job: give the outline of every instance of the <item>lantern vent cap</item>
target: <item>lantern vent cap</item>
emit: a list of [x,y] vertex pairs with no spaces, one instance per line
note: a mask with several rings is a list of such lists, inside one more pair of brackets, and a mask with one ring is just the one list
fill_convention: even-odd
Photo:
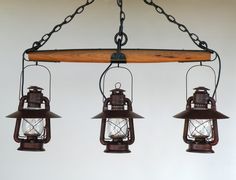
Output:
[[199,87],[194,88],[194,90],[199,91],[206,91],[211,90],[203,86],[199,86]]
[[37,91],[41,91],[44,90],[43,88],[36,86],[31,86],[26,89]]

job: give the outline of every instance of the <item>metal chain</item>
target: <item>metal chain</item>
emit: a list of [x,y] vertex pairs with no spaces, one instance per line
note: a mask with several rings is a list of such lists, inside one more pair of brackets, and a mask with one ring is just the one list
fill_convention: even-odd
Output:
[[128,41],[128,37],[126,33],[124,33],[123,28],[124,30],[123,26],[125,19],[125,12],[123,10],[123,0],[117,0],[117,4],[120,9],[120,21],[119,32],[115,35],[114,40],[117,46],[117,51],[120,52],[120,49],[121,51],[122,46],[126,45]]
[[[81,6],[80,6],[76,9],[74,13],[66,17],[63,22],[55,26],[52,30],[52,31],[44,35],[43,36],[39,41],[35,41],[32,46],[31,48],[25,50],[22,55],[22,65],[21,80],[20,82],[21,96],[24,96],[24,90],[25,72],[25,68],[28,66],[25,66],[25,61],[29,61],[25,58],[26,53],[30,52],[31,51],[36,51],[44,45],[49,40],[52,35],[60,30],[61,30],[62,26],[71,22],[77,14],[81,14],[84,11],[85,7],[93,3],[96,0],[87,0],[85,4]],[[38,65],[38,62],[36,62],[36,65]]]
[[[28,52],[35,51],[36,51],[40,48],[47,43],[47,42],[51,37],[54,33],[56,33],[61,30],[64,25],[70,23],[74,18],[77,14],[81,14],[84,11],[85,7],[93,3],[96,0],[87,0],[86,3],[78,7],[73,14],[67,16],[62,23],[58,24],[48,33],[42,36],[42,37],[39,41],[35,41],[32,46],[31,48],[25,50],[22,55],[22,65],[21,82],[21,94],[23,97],[24,93],[24,80],[25,72],[24,74],[25,66],[25,61],[28,61],[25,56]],[[36,62],[36,65],[38,65],[38,62]]]
[[[126,56],[122,54],[121,51],[122,46],[126,45],[128,41],[128,37],[126,33],[124,33],[124,29],[123,27],[125,19],[125,13],[123,10],[123,0],[116,0],[117,2],[117,4],[120,9],[120,22],[119,31],[115,34],[114,39],[115,42],[117,46],[117,52],[112,54],[111,58],[111,62],[101,75],[99,81],[99,89],[103,97],[103,102],[106,98],[104,91],[105,77],[108,71],[113,68],[112,66],[114,62],[116,61],[118,67],[120,67],[119,64],[120,63],[124,61],[125,57]],[[119,60],[123,59],[122,60],[122,61]],[[102,86],[103,83],[103,88]],[[117,60],[118,58],[118,62]],[[114,60],[115,58],[115,61]]]
[[219,67],[217,80],[214,91],[212,97],[214,97],[216,96],[216,92],[219,84],[221,72],[221,59],[219,55],[216,51],[209,48],[207,42],[200,40],[199,36],[194,33],[190,32],[185,25],[178,22],[176,20],[174,16],[167,14],[163,8],[153,2],[153,0],[144,0],[145,3],[154,7],[156,11],[160,14],[165,16],[169,22],[174,24],[178,26],[179,30],[183,32],[188,34],[190,38],[194,43],[197,46],[201,49],[202,49],[209,52],[213,54],[215,54],[215,58],[211,61],[213,61],[217,59],[219,64]]
[[200,40],[199,36],[194,33],[190,32],[185,25],[178,22],[176,20],[174,16],[167,14],[163,8],[156,4],[151,0],[144,0],[145,3],[154,7],[156,11],[160,14],[165,16],[169,22],[170,22],[177,25],[180,31],[187,33],[193,42],[200,48],[204,50],[208,51],[212,53],[215,51],[208,48],[208,44],[204,41]]
[[39,41],[35,41],[32,46],[32,47],[26,50],[26,52],[33,51],[35,51],[42,47],[50,38],[52,35],[52,34],[56,33],[61,30],[62,26],[71,22],[77,14],[81,14],[84,11],[85,7],[93,3],[96,0],[87,0],[86,3],[81,6],[77,8],[73,14],[67,16],[62,23],[56,25],[52,30],[52,31],[42,36],[42,37]]

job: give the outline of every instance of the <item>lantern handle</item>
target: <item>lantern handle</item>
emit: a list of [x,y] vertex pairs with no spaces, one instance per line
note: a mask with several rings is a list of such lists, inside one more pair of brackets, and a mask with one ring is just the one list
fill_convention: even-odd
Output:
[[[216,88],[217,86],[217,80],[216,73],[213,67],[212,67],[208,65],[203,65],[201,61],[200,64],[196,65],[190,67],[186,73],[185,79],[186,83],[186,101],[188,98],[188,80],[189,72],[193,69],[197,67],[203,67],[208,68],[213,72],[214,78],[214,83]],[[216,90],[213,94],[213,97],[211,98],[215,98],[215,101],[217,101],[217,95]]]
[[46,69],[48,73],[49,77],[49,103],[51,100],[51,90],[52,78],[51,71],[47,67],[43,65],[39,65],[37,61],[35,64],[28,65],[24,67],[23,68],[20,75],[20,80],[19,95],[19,100],[23,95],[24,97],[24,84],[25,80],[24,75],[26,69],[32,67],[40,67]]
[[[106,98],[104,91],[105,89],[105,81],[108,71],[109,71],[116,68],[120,68],[125,70],[128,71],[129,75],[130,73],[131,85],[130,84],[131,92],[131,102],[133,102],[133,82],[134,80],[132,72],[127,68],[119,65],[118,63],[117,66],[111,67],[113,63],[110,63],[110,64],[105,70],[102,74],[99,81],[99,87],[100,91],[103,96],[103,103]],[[121,83],[119,81],[118,83],[120,84],[120,88],[121,87]]]
[[[133,102],[133,75],[131,71],[127,68],[119,65],[118,63],[117,66],[113,67],[110,67],[109,70],[115,69],[116,68],[120,68],[125,70],[129,72],[128,73],[130,74],[131,83],[130,87],[131,91],[131,102]],[[104,74],[103,81],[103,92],[105,88],[105,79],[108,71]],[[115,83],[120,85],[121,88],[121,83],[119,82]]]

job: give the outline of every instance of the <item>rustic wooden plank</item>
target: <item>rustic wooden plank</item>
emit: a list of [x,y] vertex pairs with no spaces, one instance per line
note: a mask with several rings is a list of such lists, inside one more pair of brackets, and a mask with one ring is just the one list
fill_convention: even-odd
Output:
[[[149,63],[172,62],[183,62],[204,61],[211,61],[211,53],[206,51],[198,50],[169,50],[147,49],[125,49],[121,51],[126,55],[126,59],[127,63]],[[73,50],[50,50],[30,52],[28,53],[28,57],[30,61],[36,61],[57,62],[69,62],[92,63],[109,63],[111,60],[111,55],[117,50],[113,49],[75,49]]]

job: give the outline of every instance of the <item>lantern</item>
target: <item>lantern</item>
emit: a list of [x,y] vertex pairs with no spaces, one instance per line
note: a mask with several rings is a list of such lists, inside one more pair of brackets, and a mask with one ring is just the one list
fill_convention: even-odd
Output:
[[25,151],[44,151],[43,144],[48,143],[51,137],[50,122],[50,118],[59,118],[60,116],[50,111],[49,99],[42,94],[42,88],[35,86],[28,87],[29,91],[26,96],[22,96],[19,103],[18,111],[7,116],[9,118],[16,118],[16,122],[14,134],[14,140],[18,143],[20,143],[18,150]]
[[106,145],[106,150],[103,152],[112,153],[128,153],[130,152],[129,147],[129,145],[133,144],[135,139],[133,120],[135,118],[143,118],[143,117],[137,114],[132,111],[132,103],[130,99],[126,98],[124,94],[124,90],[121,89],[116,87],[116,88],[110,91],[112,92],[110,96],[110,97],[105,99],[103,107],[103,112],[92,118],[101,118],[102,120],[101,125],[100,140],[101,144]]
[[208,89],[204,87],[195,88],[195,94],[187,100],[186,110],[174,116],[176,118],[186,119],[185,120],[183,138],[185,143],[189,144],[188,152],[209,153],[214,153],[212,146],[216,145],[219,139],[218,136],[217,119],[224,119],[228,117],[221,113],[216,110],[216,103],[214,99],[210,97],[208,93]]

